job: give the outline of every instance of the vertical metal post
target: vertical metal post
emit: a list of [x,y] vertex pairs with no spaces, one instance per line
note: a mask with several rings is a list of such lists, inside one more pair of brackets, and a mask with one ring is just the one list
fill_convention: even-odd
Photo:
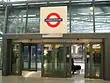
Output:
[[44,71],[45,73],[44,68],[44,44],[45,43],[41,42],[42,48],[42,54],[41,67],[41,77],[44,77],[45,76]]
[[93,31],[95,34],[95,0],[93,0],[93,5],[92,3],[93,9]]
[[6,76],[7,74],[7,39],[3,38],[2,45],[2,60],[3,58],[2,63],[3,61],[2,66],[2,76]]
[[4,24],[4,28],[3,33],[7,33],[8,32],[7,29],[8,31],[7,27],[8,14],[8,6],[6,5],[5,11]]
[[38,47],[38,44],[35,44],[35,50],[36,52],[35,53],[36,57],[35,55],[35,60],[36,64],[35,62],[36,66],[36,69],[34,70],[38,71],[37,65],[38,59],[38,49],[37,51]]
[[67,44],[63,43],[62,42],[64,51],[63,54],[64,63],[65,73],[64,71],[64,76],[67,77],[67,69],[66,56],[66,45]]
[[48,8],[49,4],[49,0],[46,0],[47,4],[46,5]]
[[71,34],[71,0],[69,0],[69,19],[70,25],[69,23],[70,32]]
[[27,5],[26,14],[26,20],[25,29],[25,33],[27,33],[28,29],[27,31],[28,25],[28,2],[25,4]]
[[72,57],[72,53],[71,48],[72,50],[71,46],[72,48],[72,44],[69,44],[69,49],[70,61],[69,59],[70,68],[69,69],[70,73],[69,77],[73,76],[71,74],[71,68],[72,62],[71,64]]
[[31,55],[32,57],[31,52],[32,47],[31,46],[33,45],[29,44],[28,45],[29,53],[28,58],[29,56],[28,68],[28,70],[31,70]]

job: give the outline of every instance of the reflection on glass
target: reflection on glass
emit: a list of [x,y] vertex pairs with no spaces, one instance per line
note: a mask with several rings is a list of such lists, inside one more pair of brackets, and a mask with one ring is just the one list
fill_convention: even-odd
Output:
[[37,46],[37,69],[38,71],[41,70],[41,66],[42,54],[42,47],[39,43]]
[[15,10],[10,10],[10,11],[8,19],[8,28],[9,28],[8,32],[11,33],[24,33],[25,32],[26,18],[26,10],[24,9],[13,9]]
[[93,10],[92,12],[91,7],[86,7],[88,6],[82,7],[77,7],[79,6],[76,7],[72,5],[71,13],[72,15],[71,19],[72,17],[71,22],[71,29],[72,27],[71,31],[77,33],[86,33],[84,32],[89,33],[93,32]]
[[[54,68],[58,70],[56,71],[62,74],[63,70],[64,72],[64,56],[65,58],[64,53],[64,49],[63,45],[59,44],[56,44],[55,47],[55,54],[56,56],[55,63],[57,63],[55,67],[57,68]],[[63,73],[63,74],[64,74],[65,73]],[[62,72],[61,72],[61,71],[62,71]]]
[[6,11],[1,11],[0,9],[0,34],[4,33],[3,32],[4,24],[5,12]]
[[11,57],[12,59],[12,63],[11,61],[12,65],[12,73],[17,74],[21,72],[19,72],[20,64],[19,66],[20,62],[20,45],[18,44],[14,44],[13,47],[13,53]]
[[22,47],[24,48],[23,51],[23,56],[24,66],[23,64],[24,69],[28,70],[32,70],[41,71],[41,67],[42,53],[42,46],[40,44],[36,44],[32,45],[29,44],[25,45]]
[[[102,49],[101,44],[93,44],[86,47],[87,48],[86,59],[86,76],[89,77],[96,77],[94,78],[98,77],[99,79],[100,75],[100,71],[101,61],[101,53],[102,55],[101,50]],[[91,49],[93,50],[90,50]]]
[[90,68],[91,64],[90,66],[91,62],[90,59],[91,61],[91,55],[90,48],[91,50],[90,45],[91,44],[86,44],[84,48],[85,54],[85,61],[86,59],[85,68],[85,76],[88,77],[90,76],[91,70],[90,72],[91,66]]
[[53,50],[53,46],[51,44],[48,44],[44,45],[44,58],[43,56],[44,60],[44,64],[45,74],[52,74],[52,62]]
[[[93,44],[92,46],[93,50],[92,55],[92,69],[91,73],[92,71],[92,76],[99,77],[100,76],[100,72],[101,60],[101,45],[99,44]],[[93,47],[94,47],[94,48],[93,49]]]
[[110,14],[109,16],[110,12],[110,6],[104,6],[100,7],[102,6],[99,6],[95,7],[95,29],[97,33],[101,33],[99,32],[104,33],[110,32],[110,22],[109,24],[110,20]]
[[1,45],[0,47],[0,70],[2,67],[2,60],[1,49]]
[[36,67],[36,53],[37,49],[36,51],[36,46],[31,46],[31,69],[35,69]]
[[29,60],[29,46],[24,46],[24,50],[23,54],[24,58],[23,57],[24,61],[24,69],[28,69],[29,67],[28,68]]
[[51,76],[61,76],[65,75],[64,72],[65,68],[64,67],[64,57],[63,59],[64,55],[63,52],[64,54],[64,50],[63,45],[59,44],[54,44],[56,45],[50,44],[45,44],[44,47],[44,53],[43,57],[44,61],[44,75],[45,75],[49,76],[47,75]]
[[39,22],[40,18],[39,20],[40,16],[40,8],[29,8],[28,13],[28,22],[27,26],[28,24],[27,28],[27,32],[32,33],[38,33],[40,30],[39,25],[40,27],[40,20]]

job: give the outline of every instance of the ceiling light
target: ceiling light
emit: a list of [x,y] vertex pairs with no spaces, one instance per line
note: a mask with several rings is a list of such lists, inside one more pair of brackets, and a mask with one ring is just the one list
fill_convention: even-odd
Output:
[[90,10],[93,10],[93,7],[90,7]]

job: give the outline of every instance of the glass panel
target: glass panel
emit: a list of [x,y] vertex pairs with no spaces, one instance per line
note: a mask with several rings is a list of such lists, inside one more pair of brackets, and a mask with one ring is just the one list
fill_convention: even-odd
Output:
[[40,18],[39,20],[40,16],[40,9],[38,8],[29,8],[28,13],[28,21],[27,32],[32,33],[38,33],[40,30],[39,25],[40,27]]
[[20,72],[19,73],[20,69],[19,70],[20,66],[20,44],[14,44],[13,47],[13,52],[11,57],[12,61],[12,73],[15,74],[19,74]]
[[53,51],[53,45],[49,44],[45,44],[44,47],[44,56],[43,54],[44,66],[43,64],[44,68],[44,75],[48,74],[51,75],[52,75],[52,69],[53,71],[52,67],[52,63]]
[[42,57],[42,47],[39,43],[37,46],[37,69],[38,71],[41,70]]
[[55,48],[54,51],[55,49],[54,62],[53,66],[54,68],[54,73],[58,76],[63,76],[61,77],[65,76],[65,59],[64,50],[64,46],[61,44],[55,44]]
[[87,44],[86,47],[86,77],[90,77],[99,78],[100,76],[101,71],[100,73],[101,64],[101,59],[102,53],[101,48],[102,50],[101,44]]
[[16,0],[18,1],[14,0],[8,0],[6,1],[14,2],[25,1],[29,1],[27,0]]
[[5,10],[0,10],[0,41],[1,39],[1,34],[3,34],[4,21],[5,15]]
[[31,46],[31,69],[35,69],[36,71],[36,59],[37,61],[36,56],[37,49],[36,51],[36,46]]
[[[10,2],[17,2],[17,1],[35,1],[35,0],[0,0],[0,1],[6,1],[7,2],[7,1],[9,2],[10,1]],[[77,2],[86,2],[86,1],[88,2],[88,1],[92,1],[92,0],[72,0],[72,2],[76,2],[77,1]],[[109,0],[95,0],[95,1],[109,1]],[[44,0],[41,0],[41,1],[44,1]],[[54,0],[54,1],[57,1],[57,0]],[[38,0],[38,1],[40,1]],[[36,0],[37,1],[37,0]],[[46,1],[46,0],[45,0]]]
[[59,44],[54,44],[56,45],[50,44],[44,44],[44,53],[43,57],[44,61],[44,66],[43,64],[44,68],[44,76],[51,76],[56,77],[60,76],[61,77],[65,76],[65,72],[64,59],[64,49],[63,45]]
[[78,7],[79,6],[73,6],[72,4],[71,15],[72,13],[71,20],[71,29],[72,27],[71,31],[77,33],[89,33],[93,32],[93,8],[92,7],[88,7],[84,6],[86,7],[82,6]]
[[[27,32],[32,33],[39,33],[40,31],[40,8],[29,8],[28,13],[28,21]],[[70,29],[69,28],[69,8],[68,11],[68,20],[67,18],[68,22],[67,20],[67,25],[68,33]],[[41,20],[42,20],[42,19],[41,18]]]
[[102,32],[100,33],[110,32],[110,6],[97,6],[99,7],[95,7],[95,24],[96,32],[100,32],[98,33]]
[[2,69],[2,61],[1,50],[1,44],[0,46],[0,69]]
[[[72,61],[71,61],[71,55],[70,52],[71,52],[71,48],[70,48],[71,46],[70,45],[66,45],[66,50],[65,51],[66,51],[66,77],[71,77],[71,68],[72,66],[71,67],[72,63],[71,63]],[[74,63],[73,63],[74,64]],[[71,64],[71,65],[70,64]]]
[[92,64],[91,62],[91,69],[92,67],[91,72],[91,76],[94,77],[100,77],[100,73],[101,59],[101,44],[93,44],[92,46],[93,52],[92,53],[91,60]]
[[11,33],[24,33],[25,32],[26,18],[26,10],[24,9],[13,9],[15,10],[10,10],[9,16],[8,19],[8,30],[9,28],[8,32]]
[[91,49],[90,44],[85,44],[84,48],[85,54],[85,77],[90,77],[91,71],[91,63],[90,65],[91,61],[89,60],[91,60],[90,56],[91,58],[91,54],[90,49]]
[[69,9],[69,5],[67,8],[67,31],[69,34],[70,30],[70,18]]
[[23,57],[24,64],[23,68],[26,69],[30,68],[29,67],[29,46],[24,46]]

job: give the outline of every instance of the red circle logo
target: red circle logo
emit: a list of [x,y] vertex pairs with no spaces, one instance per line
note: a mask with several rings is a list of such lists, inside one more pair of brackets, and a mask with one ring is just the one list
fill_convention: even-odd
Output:
[[[62,20],[62,19],[59,14],[55,13],[51,13],[46,17],[45,21],[47,24],[49,26],[53,28],[57,27],[60,23]],[[51,16],[55,16],[57,18],[50,18]],[[50,23],[52,22],[57,22],[54,24]]]

